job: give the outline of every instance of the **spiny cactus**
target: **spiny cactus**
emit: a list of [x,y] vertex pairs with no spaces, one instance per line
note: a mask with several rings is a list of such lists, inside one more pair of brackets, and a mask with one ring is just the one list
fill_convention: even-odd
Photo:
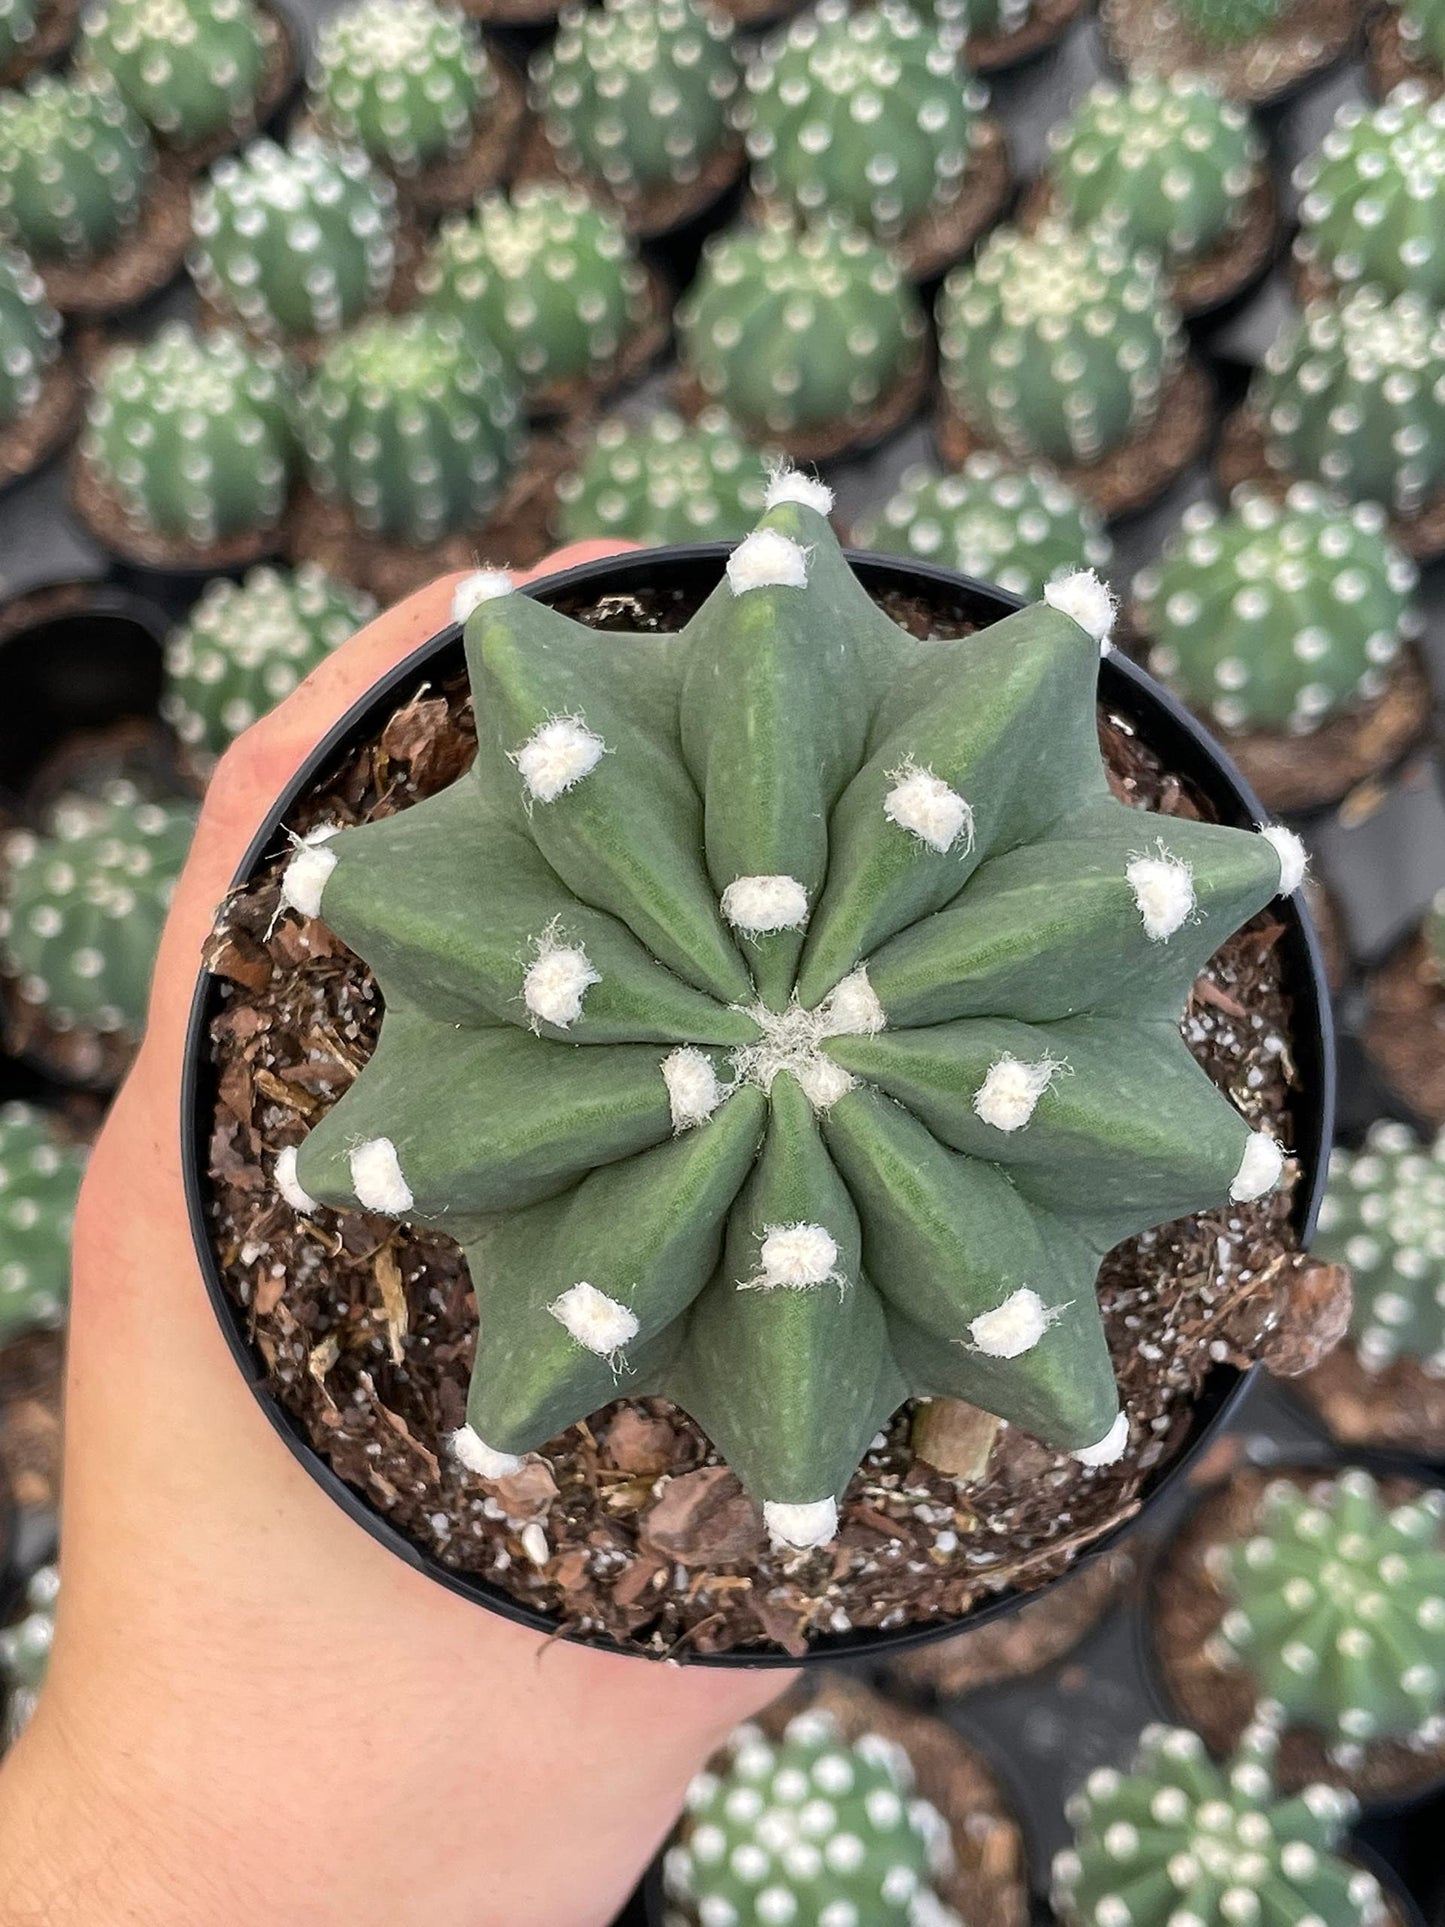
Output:
[[13,1101],[0,1109],[0,1347],[32,1330],[58,1327],[63,1323],[69,1296],[71,1226],[84,1163],[83,1152],[58,1138],[42,1112],[27,1104]]
[[556,383],[602,375],[648,314],[647,278],[620,221],[573,188],[524,183],[508,196],[499,192],[483,198],[471,214],[444,222],[421,280],[421,290],[434,311],[456,317],[468,332],[489,339],[516,369],[530,392]]
[[1429,1490],[1410,1500],[1389,1506],[1369,1473],[1351,1468],[1307,1488],[1283,1478],[1266,1487],[1248,1540],[1210,1546],[1206,1567],[1230,1603],[1211,1650],[1220,1665],[1242,1666],[1282,1718],[1320,1733],[1343,1764],[1362,1744],[1380,1737],[1430,1746],[1445,1738],[1445,1550],[1441,1536],[1445,1494]]
[[386,299],[393,283],[397,261],[396,193],[392,182],[372,168],[361,150],[337,147],[301,134],[286,149],[268,140],[254,142],[241,157],[221,160],[194,196],[191,271],[200,291],[217,309],[234,315],[251,334],[278,339],[334,334]]
[[497,351],[483,339],[466,340],[456,323],[422,314],[401,318],[375,317],[330,347],[303,399],[302,430],[311,481],[322,495],[346,504],[361,531],[423,546],[461,529],[480,526],[503,492],[520,449],[518,398]]
[[533,104],[558,163],[571,175],[599,179],[622,200],[634,200],[656,189],[693,182],[729,139],[729,109],[740,84],[730,21],[702,0],[603,0],[601,7],[565,7],[554,42],[532,62]]
[[1420,634],[1420,616],[1412,598],[1419,572],[1383,538],[1384,513],[1375,503],[1343,508],[1311,485],[1295,484],[1282,504],[1251,488],[1237,490],[1231,511],[1222,516],[1210,504],[1193,504],[1157,565],[1142,571],[1133,585],[1141,626],[1151,639],[1149,667],[1191,704],[1228,730],[1285,730],[1304,735],[1356,704],[1379,698],[1403,642]]
[[1069,119],[1049,132],[1052,189],[1062,211],[1076,227],[1103,220],[1116,227],[1131,244],[1158,252],[1171,267],[1186,264],[1223,245],[1242,227],[1266,167],[1265,147],[1246,108],[1225,99],[1211,82],[1190,74],[1141,75],[1122,86],[1103,82],[1089,89]]
[[1361,1153],[1338,1149],[1332,1155],[1316,1246],[1321,1256],[1349,1265],[1354,1288],[1351,1333],[1352,1349],[1367,1371],[1382,1371],[1400,1358],[1410,1359],[1432,1376],[1445,1376],[1445,1134],[1423,1146],[1408,1127],[1389,1121],[1373,1125]]
[[974,264],[954,270],[944,284],[938,307],[943,384],[955,408],[978,432],[1019,458],[1079,463],[1097,461],[1154,419],[1165,384],[1183,359],[1183,341],[1177,316],[1163,294],[1157,259],[1100,226],[1076,232],[1048,219],[1031,236],[1005,227],[988,237]]
[[105,75],[70,80],[44,75],[32,79],[23,91],[0,91],[0,233],[40,261],[82,262],[116,247],[139,219],[155,168],[155,150],[144,126]]
[[13,249],[0,247],[0,429],[25,418],[40,400],[46,373],[59,358],[62,324],[29,260]]
[[636,427],[617,417],[600,424],[580,468],[558,482],[558,534],[568,542],[591,536],[624,537],[648,546],[705,540],[739,540],[753,526],[764,506],[763,464],[722,409],[707,408],[690,424],[670,411],[661,411]]
[[376,971],[387,1011],[372,1062],[277,1174],[288,1198],[439,1223],[464,1241],[484,1321],[458,1457],[487,1477],[619,1395],[661,1394],[695,1415],[785,1542],[811,1546],[833,1535],[839,1495],[876,1430],[910,1393],[960,1396],[1100,1465],[1121,1455],[1127,1438],[1093,1285],[1101,1253],[1130,1232],[1225,1199],[1258,1197],[1279,1179],[1281,1147],[1246,1123],[1192,1059],[1173,1022],[1200,966],[1230,932],[1301,875],[1297,840],[1134,812],[1110,797],[1094,724],[1098,655],[1111,607],[1095,577],[1077,576],[979,637],[919,645],[884,614],[846,567],[819,483],[784,474],[769,486],[770,509],[682,633],[607,640],[484,572],[457,592],[482,742],[464,781],[389,820],[306,841],[284,874],[284,902],[323,920]]
[[1430,101],[1422,84],[1411,80],[1395,88],[1384,104],[1371,108],[1352,100],[1341,107],[1319,150],[1296,168],[1295,184],[1301,194],[1296,255],[1346,290],[1361,282],[1378,285],[1388,296],[1414,291],[1438,306],[1445,305],[1445,100]]
[[106,0],[83,20],[88,61],[111,76],[133,110],[171,147],[191,147],[228,132],[241,133],[252,123],[270,46],[277,30],[252,0]]
[[988,91],[959,68],[957,51],[906,7],[890,1],[853,13],[844,0],[822,0],[765,46],[748,71],[740,117],[758,191],[812,215],[831,208],[885,239],[895,239],[933,208],[951,202],[958,195]]
[[751,1724],[736,1729],[716,1765],[693,1778],[677,1840],[664,1857],[664,1890],[683,1910],[683,1922],[815,1923],[831,1927],[962,1927],[957,1915],[940,1900],[933,1884],[953,1868],[953,1846],[947,1823],[934,1806],[916,1794],[912,1764],[902,1747],[876,1733],[865,1733],[850,1744],[827,1712],[813,1709],[793,1716],[776,1744]]
[[57,806],[50,834],[13,833],[5,849],[5,896],[0,918],[0,954],[25,1003],[41,1008],[56,1030],[77,1028],[138,1037],[144,1025],[152,966],[169,903],[194,827],[194,811],[187,806],[142,801],[128,782],[110,784],[103,800],[71,799]]
[[1015,468],[991,451],[975,451],[956,473],[941,473],[927,466],[916,466],[903,474],[899,489],[878,514],[855,524],[854,537],[861,548],[935,561],[1029,599],[1040,595],[1049,581],[1084,567],[1106,570],[1113,554],[1099,514],[1054,474],[1043,467]]
[[0,1673],[6,1688],[4,1727],[4,1745],[12,1745],[31,1718],[47,1671],[54,1634],[54,1620],[59,1591],[59,1569],[53,1564],[40,1567],[30,1578],[25,1589],[25,1616],[0,1631]]
[[241,585],[220,577],[210,582],[184,625],[169,638],[166,648],[167,687],[161,709],[182,741],[193,749],[217,756],[231,740],[288,696],[323,658],[353,634],[376,612],[372,598],[330,577],[315,564],[303,563],[291,574],[264,567],[252,570]]
[[452,7],[434,5],[431,0],[362,0],[329,19],[318,32],[311,88],[312,103],[330,132],[361,147],[374,159],[404,179],[467,148],[498,95],[499,81],[475,25]]
[[1270,31],[1284,10],[1285,0],[1171,0],[1176,14],[1208,45],[1220,48],[1239,46]]
[[87,412],[83,456],[114,495],[132,528],[206,546],[233,535],[274,528],[284,512],[293,460],[291,375],[279,353],[223,329],[201,337],[179,322],[166,324],[148,343],[114,348],[102,367]]
[[1277,1737],[1262,1723],[1248,1730],[1234,1756],[1222,1768],[1211,1761],[1199,1736],[1190,1730],[1153,1725],[1144,1731],[1131,1771],[1097,1768],[1067,1808],[1076,1843],[1056,1857],[1053,1868],[1053,1905],[1065,1927],[1242,1927],[1257,1920],[1284,1927],[1378,1927],[1382,1900],[1376,1877],[1338,1857],[1357,1806],[1351,1795],[1326,1785],[1312,1785],[1288,1799],[1278,1793],[1272,1771]]
[[23,53],[29,50],[35,38],[37,9],[36,0],[0,0],[0,67],[7,67]]
[[707,243],[701,272],[677,310],[681,358],[709,398],[722,404],[746,426],[778,433],[839,423],[876,406],[917,361],[926,328],[923,314],[896,261],[861,232],[830,216],[800,230],[781,219],[715,236]]
[[1415,60],[1438,66],[1445,65],[1445,7],[1440,0],[1408,0],[1396,8],[1402,44],[1408,55]]

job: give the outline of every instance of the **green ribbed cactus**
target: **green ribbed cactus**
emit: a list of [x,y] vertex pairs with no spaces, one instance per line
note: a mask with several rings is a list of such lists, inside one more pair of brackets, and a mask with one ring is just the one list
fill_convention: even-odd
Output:
[[1395,88],[1384,104],[1372,108],[1353,100],[1342,106],[1318,151],[1298,166],[1293,179],[1301,197],[1295,255],[1346,290],[1359,283],[1378,285],[1388,296],[1414,291],[1438,306],[1445,305],[1445,100],[1430,100],[1422,83],[1410,81]]
[[1172,4],[1180,19],[1209,46],[1225,49],[1241,45],[1266,33],[1274,26],[1284,10],[1285,0],[1172,0]]
[[730,139],[729,110],[740,83],[731,22],[703,0],[603,0],[601,7],[565,7],[552,45],[533,59],[532,102],[557,161],[571,175],[603,181],[618,198],[631,201],[654,190],[691,183]]
[[481,525],[504,491],[520,449],[518,398],[498,352],[482,339],[465,340],[458,324],[420,314],[401,318],[375,317],[329,348],[302,400],[302,430],[311,482],[324,497],[345,503],[361,531],[424,546],[457,531]]
[[905,471],[897,491],[879,513],[855,524],[854,537],[859,547],[936,562],[1028,598],[1037,597],[1052,579],[1085,567],[1106,571],[1113,553],[1098,512],[1045,467],[1016,468],[987,449],[970,454],[960,471],[945,474],[923,465]]
[[1113,612],[1097,578],[1078,575],[980,637],[920,645],[883,614],[848,570],[819,484],[785,473],[769,484],[770,509],[682,634],[599,637],[484,572],[457,591],[482,741],[466,779],[388,821],[307,839],[283,876],[283,903],[323,918],[375,971],[387,1008],[376,1055],[276,1176],[292,1203],[373,1210],[442,1226],[465,1244],[484,1330],[456,1454],[487,1477],[618,1396],[666,1395],[696,1417],[787,1543],[820,1544],[836,1529],[836,1501],[877,1429],[910,1393],[962,1397],[1097,1465],[1120,1456],[1127,1438],[1093,1285],[1101,1253],[1140,1227],[1274,1186],[1283,1154],[1222,1097],[1185,1049],[1176,1021],[1196,972],[1228,934],[1302,874],[1296,838],[1142,815],[1111,799],[1094,723],[1098,657]]
[[1187,701],[1226,729],[1310,732],[1354,705],[1380,697],[1403,642],[1419,635],[1422,623],[1412,595],[1419,575],[1413,564],[1383,539],[1384,515],[1376,503],[1343,507],[1309,484],[1295,484],[1283,505],[1252,489],[1236,490],[1233,509],[1223,516],[1204,502],[1190,507],[1157,565],[1142,571],[1133,585],[1141,626],[1150,639],[1149,668]]
[[59,1569],[53,1564],[38,1568],[26,1584],[23,1617],[0,1631],[0,1677],[4,1680],[5,1694],[3,1745],[11,1746],[30,1720],[46,1675],[54,1636],[54,1620],[59,1591]]
[[82,1150],[57,1138],[43,1112],[26,1103],[12,1102],[0,1107],[0,1347],[36,1329],[55,1328],[63,1324],[69,1297],[71,1225],[85,1160]]
[[896,261],[867,236],[832,216],[801,229],[781,220],[713,236],[706,247],[701,271],[677,311],[682,364],[707,394],[752,430],[780,433],[838,424],[874,407],[917,361],[927,329],[923,314]]
[[156,152],[143,124],[104,75],[71,80],[44,75],[32,79],[23,91],[0,91],[0,234],[40,261],[82,262],[113,249],[138,222],[153,175]]
[[251,0],[106,0],[84,17],[85,50],[90,63],[111,76],[129,105],[167,145],[186,148],[229,133],[242,134],[253,122],[268,55],[278,29]]
[[241,584],[220,577],[210,582],[185,623],[168,639],[166,651],[167,686],[161,709],[187,747],[218,756],[232,740],[285,698],[334,649],[356,632],[376,612],[372,598],[330,577],[315,564],[304,563],[291,573],[264,567],[252,570]]
[[484,197],[470,214],[444,222],[421,278],[421,291],[434,311],[457,318],[469,335],[478,334],[495,345],[532,393],[556,383],[603,375],[649,312],[647,278],[621,222],[577,189],[532,183]]
[[1183,1728],[1148,1727],[1129,1774],[1099,1767],[1067,1807],[1076,1843],[1055,1857],[1052,1902],[1064,1927],[1244,1927],[1259,1921],[1274,1927],[1380,1927],[1382,1898],[1375,1876],[1339,1857],[1357,1805],[1351,1796],[1328,1785],[1312,1785],[1288,1799],[1278,1794],[1273,1773],[1276,1737],[1261,1724],[1248,1730],[1234,1756],[1222,1767],[1211,1761],[1198,1734]]
[[330,132],[358,146],[397,175],[407,177],[466,149],[498,97],[499,81],[475,25],[453,7],[435,5],[432,0],[362,0],[329,19],[318,31],[310,93],[313,107]]
[[1250,1538],[1216,1545],[1206,1554],[1208,1570],[1230,1604],[1210,1651],[1220,1665],[1243,1667],[1280,1718],[1320,1733],[1342,1764],[1364,1743],[1383,1738],[1430,1746],[1445,1738],[1445,1494],[1429,1490],[1406,1502],[1388,1505],[1372,1476],[1353,1467],[1306,1489],[1288,1479],[1275,1480],[1264,1492]]
[[149,342],[112,349],[97,376],[82,444],[85,460],[116,499],[128,523],[137,530],[207,546],[235,535],[274,528],[284,513],[293,462],[291,373],[276,349],[247,343],[227,329],[201,336],[180,322],[166,323]]
[[664,1857],[664,1892],[680,1909],[680,1927],[721,1927],[721,1923],[814,1923],[816,1927],[961,1927],[958,1915],[940,1901],[934,1886],[954,1865],[950,1828],[935,1807],[916,1794],[912,1764],[902,1746],[870,1732],[849,1743],[830,1714],[810,1709],[793,1717],[776,1743],[751,1724],[737,1729],[712,1769],[693,1778],[678,1836]]
[[844,0],[822,0],[765,45],[749,69],[740,115],[757,190],[809,215],[832,209],[884,239],[894,240],[933,209],[956,199],[988,98],[987,89],[959,69],[957,51],[906,7],[889,0],[853,13]]
[[669,411],[659,412],[636,427],[617,417],[599,424],[580,468],[559,481],[557,534],[569,542],[591,537],[624,537],[648,546],[707,540],[739,540],[753,525],[764,507],[764,467],[762,457],[747,446],[724,410],[708,407],[691,424]]
[[1099,83],[1087,92],[1068,120],[1050,131],[1051,183],[1060,210],[1075,227],[1106,221],[1135,246],[1154,250],[1171,266],[1185,265],[1224,245],[1242,228],[1267,165],[1265,147],[1246,108],[1225,99],[1209,80],[1183,73],[1168,75],[1143,74],[1123,85]]
[[1165,385],[1182,360],[1184,349],[1178,318],[1163,292],[1157,259],[1099,226],[1076,233],[1055,220],[1045,220],[1031,236],[1009,227],[994,230],[973,264],[953,270],[944,285],[938,307],[943,385],[954,407],[979,433],[1015,456],[1076,464],[1100,459],[1154,420]]
[[217,310],[233,316],[253,335],[276,339],[335,334],[387,299],[397,266],[396,188],[356,149],[340,148],[303,134],[284,148],[268,140],[254,142],[241,157],[221,160],[194,196],[191,272],[200,291]]
[[35,38],[37,9],[36,0],[0,0],[0,66],[6,66],[29,50]]
[[102,800],[74,798],[57,805],[50,834],[13,833],[6,846],[4,908],[0,915],[0,957],[25,1003],[42,1009],[57,1030],[78,1028],[138,1038],[144,1026],[152,966],[170,899],[194,830],[194,811],[188,806],[142,801],[128,782],[110,784]]
[[0,247],[0,427],[6,427],[30,414],[40,400],[46,373],[60,357],[62,323],[29,259],[11,248]]
[[1445,65],[1445,4],[1440,0],[1406,0],[1405,4],[1396,5],[1401,40],[1409,58],[1436,66]]

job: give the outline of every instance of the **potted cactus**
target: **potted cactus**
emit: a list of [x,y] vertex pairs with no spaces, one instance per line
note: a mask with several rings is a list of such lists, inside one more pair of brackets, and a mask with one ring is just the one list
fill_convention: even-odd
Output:
[[926,0],[917,10],[938,23],[942,31],[966,47],[966,57],[972,70],[984,74],[1005,70],[1035,58],[1058,43],[1085,10],[1083,0]]
[[63,446],[77,427],[81,410],[80,387],[61,343],[62,324],[30,259],[11,248],[0,245],[0,487],[29,476]]
[[1367,979],[1361,1037],[1368,1056],[1409,1114],[1433,1130],[1445,1125],[1445,893],[1439,892],[1425,913]]
[[1190,72],[1213,80],[1227,97],[1254,104],[1281,103],[1350,51],[1358,32],[1360,12],[1354,0],[1101,0],[1100,22],[1108,54],[1130,74]]
[[688,541],[739,541],[753,526],[765,505],[762,464],[722,409],[711,407],[689,422],[670,410],[659,410],[637,424],[616,416],[597,425],[578,467],[559,479],[553,534],[566,543],[593,537],[628,540],[648,547]]
[[1445,9],[1435,0],[1390,0],[1373,10],[1367,25],[1367,52],[1373,91],[1381,99],[1404,80],[1419,80],[1433,96],[1445,91]]
[[1396,88],[1382,105],[1371,108],[1355,100],[1341,105],[1321,146],[1295,169],[1294,182],[1299,194],[1299,231],[1293,246],[1301,283],[1307,295],[1338,294],[1363,285],[1377,286],[1387,297],[1414,292],[1438,307],[1445,299],[1445,241],[1442,237],[1442,212],[1445,208],[1445,100],[1431,100],[1421,82],[1406,82]]
[[26,1581],[19,1615],[0,1630],[0,1685],[3,1689],[3,1712],[0,1716],[0,1752],[13,1745],[30,1720],[46,1675],[53,1639],[56,1604],[59,1592],[59,1571],[53,1562],[38,1567]]
[[0,0],[0,86],[12,87],[21,84],[33,74],[51,65],[70,45],[76,34],[80,12],[80,0]]
[[18,1099],[0,1107],[0,1329],[0,1348],[7,1348],[34,1334],[58,1330],[65,1322],[69,1296],[71,1223],[84,1165],[83,1151],[56,1130],[44,1112]]

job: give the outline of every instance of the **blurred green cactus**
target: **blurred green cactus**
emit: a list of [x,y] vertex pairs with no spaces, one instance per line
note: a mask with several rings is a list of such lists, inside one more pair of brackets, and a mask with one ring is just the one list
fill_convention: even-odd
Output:
[[467,148],[498,98],[499,80],[475,24],[454,8],[423,0],[360,0],[328,19],[318,32],[310,89],[312,104],[328,132],[362,148],[376,161],[404,179]]
[[138,222],[154,173],[156,154],[145,127],[104,74],[71,80],[45,75],[33,78],[23,91],[0,91],[0,234],[39,261],[82,262],[115,248]]
[[36,0],[0,0],[0,66],[7,66],[28,52],[35,39],[37,8]]
[[25,1612],[19,1620],[0,1630],[0,1677],[5,1687],[3,1746],[12,1746],[30,1720],[46,1676],[54,1634],[54,1620],[59,1591],[59,1571],[54,1564],[41,1566],[27,1581],[24,1598]]
[[71,1227],[85,1159],[82,1150],[59,1137],[43,1112],[28,1104],[13,1101],[0,1108],[0,1347],[33,1330],[58,1328],[64,1322],[69,1298]]
[[6,427],[29,416],[40,400],[46,375],[60,357],[62,323],[29,259],[10,247],[0,247],[0,427]]
[[1401,42],[1409,58],[1438,67],[1445,64],[1445,4],[1440,0],[1397,0],[1394,9],[1397,13]]
[[1431,1376],[1445,1376],[1445,1133],[1424,1145],[1406,1125],[1381,1121],[1372,1127],[1360,1153],[1337,1148],[1332,1155],[1315,1247],[1321,1257],[1348,1265],[1354,1289],[1350,1331],[1353,1352],[1367,1371],[1382,1372],[1400,1358],[1409,1359]]
[[252,0],[105,0],[84,17],[85,50],[89,63],[110,75],[129,105],[164,142],[173,147],[192,146],[228,132],[241,134],[253,123],[269,50],[279,30]]
[[591,537],[624,537],[648,546],[698,541],[740,540],[756,522],[764,506],[764,458],[748,447],[724,410],[708,407],[691,424],[669,411],[658,412],[636,427],[617,417],[599,424],[580,467],[559,482],[557,533],[568,542]]
[[1171,0],[1174,8],[1181,20],[1211,47],[1224,48],[1239,46],[1269,31],[1281,16],[1287,0]]
[[1297,167],[1294,178],[1300,197],[1296,257],[1347,291],[1357,284],[1376,284],[1388,297],[1414,291],[1438,307],[1445,304],[1445,99],[1430,100],[1423,84],[1412,80],[1396,87],[1383,104],[1373,107],[1351,100],[1341,107],[1319,149]]

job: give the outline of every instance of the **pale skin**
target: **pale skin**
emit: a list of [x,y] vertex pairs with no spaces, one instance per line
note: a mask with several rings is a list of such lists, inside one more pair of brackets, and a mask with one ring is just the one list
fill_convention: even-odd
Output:
[[[670,1826],[689,1777],[727,1732],[787,1683],[779,1673],[687,1669],[597,1653],[517,1629],[405,1568],[327,1500],[272,1432],[230,1359],[203,1290],[184,1210],[178,1139],[183,1032],[203,942],[236,867],[290,773],[362,692],[448,620],[455,576],[434,584],[367,628],[226,756],[213,783],[161,949],[146,1041],[91,1158],[76,1229],[66,1428],[63,1594],[49,1679],[34,1721],[0,1773],[0,1927],[578,1927],[605,1927]],[[609,551],[592,543],[564,553],[551,567]]]

